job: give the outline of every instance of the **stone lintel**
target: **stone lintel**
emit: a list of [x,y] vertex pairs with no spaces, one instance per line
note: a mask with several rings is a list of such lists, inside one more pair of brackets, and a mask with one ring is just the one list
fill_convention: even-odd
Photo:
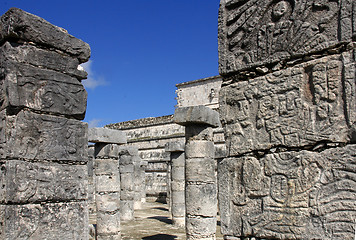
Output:
[[89,142],[98,143],[118,144],[123,144],[127,143],[127,139],[126,135],[123,131],[115,130],[104,128],[90,128],[88,134],[88,140]]
[[0,42],[6,41],[6,39],[20,39],[26,41],[33,42],[45,46],[55,48],[79,59],[80,62],[87,62],[91,53],[89,45],[81,40],[76,38],[68,33],[65,29],[56,26],[39,17],[17,8],[11,8],[1,17],[0,24]]
[[205,106],[201,105],[200,106],[196,106],[177,108],[175,111],[174,118],[174,122],[180,125],[186,126],[189,125],[208,125],[213,127],[217,127],[220,125],[219,114],[219,113]]
[[165,151],[168,152],[183,152],[185,147],[185,146],[184,142],[180,142],[176,141],[174,142],[170,142],[166,143],[165,147]]

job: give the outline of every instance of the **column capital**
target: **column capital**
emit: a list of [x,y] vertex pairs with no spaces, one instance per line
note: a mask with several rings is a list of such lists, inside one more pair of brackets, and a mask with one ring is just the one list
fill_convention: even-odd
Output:
[[175,111],[174,118],[174,122],[180,125],[186,126],[191,125],[207,125],[212,127],[216,127],[220,126],[219,114],[218,112],[207,107],[202,105],[198,106],[196,106],[177,108]]

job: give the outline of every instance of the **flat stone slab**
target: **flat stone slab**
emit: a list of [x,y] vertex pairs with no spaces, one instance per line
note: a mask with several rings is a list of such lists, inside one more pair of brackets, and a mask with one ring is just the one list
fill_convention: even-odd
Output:
[[175,111],[174,118],[174,122],[180,125],[184,126],[197,124],[198,125],[209,125],[213,127],[217,127],[220,125],[219,114],[219,113],[205,106],[199,105],[201,106],[196,106],[177,108]]
[[65,29],[56,26],[39,17],[17,8],[11,8],[1,17],[0,24],[0,42],[4,42],[8,39],[20,39],[42,45],[48,47],[52,47],[60,50],[70,55],[78,58],[80,62],[87,62],[90,56],[90,48],[88,44],[67,33]]
[[184,142],[180,142],[176,141],[177,142],[168,142],[165,146],[165,151],[168,152],[183,152],[185,147],[185,146]]
[[128,143],[127,142],[126,134],[122,131],[104,128],[90,128],[88,132],[88,140],[89,142],[100,143],[122,144]]

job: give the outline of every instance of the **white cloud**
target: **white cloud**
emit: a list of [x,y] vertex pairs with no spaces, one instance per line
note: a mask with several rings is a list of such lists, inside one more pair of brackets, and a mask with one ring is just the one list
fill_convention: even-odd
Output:
[[88,122],[88,127],[90,128],[99,127],[99,123],[102,122],[102,119],[93,119]]
[[92,89],[94,89],[99,86],[107,85],[107,83],[104,78],[95,74],[92,69],[92,65],[93,61],[91,60],[89,60],[89,61],[80,65],[80,66],[84,68],[84,70],[88,73],[88,77],[87,79],[83,81],[83,85],[87,88]]

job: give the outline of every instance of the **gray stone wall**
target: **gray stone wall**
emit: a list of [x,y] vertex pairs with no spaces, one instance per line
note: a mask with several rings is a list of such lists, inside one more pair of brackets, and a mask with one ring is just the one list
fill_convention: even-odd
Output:
[[13,7],[0,18],[0,142],[0,209],[0,239],[88,239],[87,172],[88,155],[87,150],[87,124],[79,121],[85,116],[87,94],[81,82],[86,77],[87,73],[78,69],[78,65],[89,60],[90,52],[89,45],[70,35],[63,29],[55,26],[38,17]]
[[231,1],[221,0],[219,20],[219,55],[220,73],[223,78],[223,86],[220,92],[220,113],[226,139],[227,157],[219,162],[218,167],[219,197],[222,231],[226,239],[353,239],[355,235],[356,199],[354,192],[356,187],[355,126],[356,63],[355,38],[355,1],[336,1]]

